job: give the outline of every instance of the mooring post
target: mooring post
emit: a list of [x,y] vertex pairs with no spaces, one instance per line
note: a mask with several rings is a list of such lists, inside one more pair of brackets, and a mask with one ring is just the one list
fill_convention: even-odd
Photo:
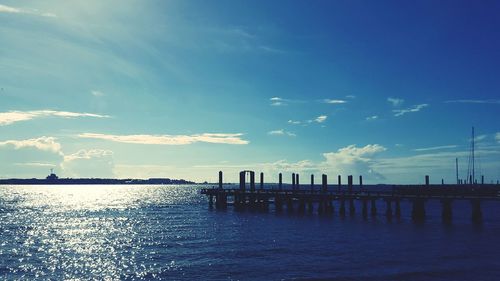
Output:
[[359,183],[361,189],[363,185],[363,178],[361,174],[359,177]]
[[327,191],[327,176],[328,175],[324,174],[322,176],[322,192],[326,193]]
[[311,195],[314,191],[314,176],[315,175],[311,174]]
[[425,184],[428,188],[430,182],[429,177],[427,174],[425,177]]
[[264,186],[264,174],[262,171],[260,174],[260,189],[263,190]]
[[354,176],[350,175],[348,177],[348,189],[350,194],[351,194],[353,190],[352,191],[353,187],[353,177]]
[[484,175],[482,175],[481,178],[481,185],[484,185]]
[[442,208],[442,218],[443,222],[451,222],[452,218],[452,200],[450,199],[443,199],[441,200]]
[[279,189],[281,192],[282,188],[282,173],[279,173]]
[[292,173],[292,190],[295,190],[295,173]]
[[251,171],[250,174],[250,186],[252,194],[254,191],[255,193],[255,172]]
[[471,199],[472,209],[472,221],[475,223],[480,223],[482,220],[482,213],[480,203],[480,199],[473,199],[472,201]]
[[442,179],[441,184],[444,185],[444,179]]
[[245,171],[241,171],[243,172],[240,172],[240,190],[244,192],[245,192],[245,189],[246,175]]
[[221,171],[219,171],[219,189],[222,189],[223,187],[223,172]]
[[299,175],[297,172],[296,177],[296,189],[299,190],[300,188],[299,179]]
[[338,190],[340,193],[341,189],[341,175],[338,175]]

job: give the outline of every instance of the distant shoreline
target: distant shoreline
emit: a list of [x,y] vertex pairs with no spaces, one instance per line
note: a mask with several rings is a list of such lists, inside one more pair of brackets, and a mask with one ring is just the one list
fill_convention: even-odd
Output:
[[39,179],[33,178],[31,179],[0,179],[0,185],[48,185],[46,184],[55,185],[93,185],[91,184],[100,185],[130,185],[153,184],[175,185],[190,184],[195,184],[197,183],[181,179],[158,178],[144,179],[114,179],[92,178],[69,178],[47,179]]

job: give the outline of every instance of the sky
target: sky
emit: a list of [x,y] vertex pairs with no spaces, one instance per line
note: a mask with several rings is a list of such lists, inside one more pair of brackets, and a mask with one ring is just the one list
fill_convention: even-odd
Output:
[[456,183],[455,158],[459,160],[459,178],[466,178],[472,125],[476,133],[476,175],[485,175],[486,183],[500,179],[500,19],[500,1],[223,1],[0,1],[0,178],[43,178],[53,169],[60,177],[173,178],[214,182],[220,169],[228,182],[236,182],[240,170],[264,171],[266,181],[276,181],[280,171],[289,182],[292,171],[304,176],[327,174],[332,184],[337,175],[363,175],[365,183],[422,184],[425,175],[430,175],[432,183]]

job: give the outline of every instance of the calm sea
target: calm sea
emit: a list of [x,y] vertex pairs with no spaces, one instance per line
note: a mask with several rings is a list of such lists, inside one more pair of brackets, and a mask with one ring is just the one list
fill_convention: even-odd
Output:
[[388,220],[383,215],[386,206],[379,201],[378,217],[365,220],[359,214],[342,219],[336,214],[330,217],[303,215],[249,212],[219,211],[209,209],[207,199],[199,194],[200,187],[193,186],[0,186],[0,279],[5,280],[194,280],[500,280],[500,202],[483,203],[484,223],[475,226],[470,220],[470,203],[453,202],[454,218],[452,225],[441,224],[439,202],[427,202],[427,220],[422,224],[415,224],[410,220],[411,205],[402,202],[403,218]]

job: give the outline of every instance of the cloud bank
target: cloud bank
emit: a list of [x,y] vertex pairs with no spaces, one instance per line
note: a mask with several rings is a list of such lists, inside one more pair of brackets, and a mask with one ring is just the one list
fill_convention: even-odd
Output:
[[420,105],[416,105],[410,108],[405,109],[401,109],[393,110],[395,118],[396,117],[402,116],[408,113],[411,113],[418,112],[424,108],[428,106],[428,104],[418,104]]

